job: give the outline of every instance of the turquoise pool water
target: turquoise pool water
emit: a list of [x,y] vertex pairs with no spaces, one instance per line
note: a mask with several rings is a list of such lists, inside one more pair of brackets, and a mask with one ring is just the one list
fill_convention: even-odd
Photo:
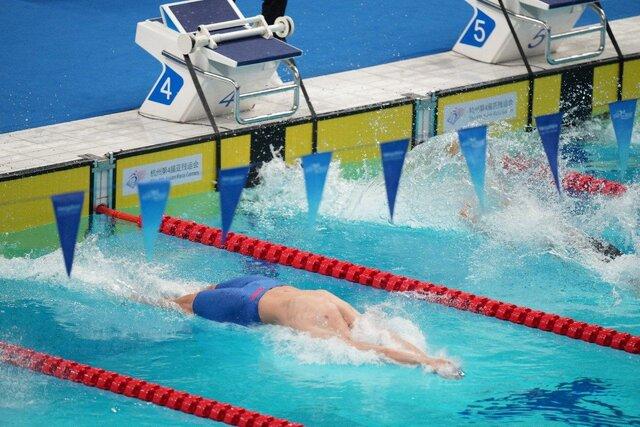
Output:
[[[0,339],[310,425],[562,425],[640,424],[640,357],[433,304],[409,294],[393,294],[266,263],[161,235],[153,262],[144,260],[141,234],[133,227],[96,218],[95,230],[78,245],[72,281],[66,279],[59,251],[0,257]],[[557,198],[535,160],[543,155],[535,134],[517,133],[491,138],[488,183],[493,209],[474,224],[460,218],[459,211],[474,200],[462,158],[442,154],[452,137],[436,138],[410,152],[400,190],[395,224],[388,223],[383,183],[374,160],[349,174],[333,164],[318,225],[314,229],[306,225],[302,173],[275,160],[262,169],[263,185],[246,191],[233,228],[244,233],[409,276],[638,334],[640,305],[640,195],[637,132],[634,138],[633,165],[625,179],[630,188],[622,198]],[[278,327],[247,328],[217,324],[135,301],[187,293],[232,276],[247,273],[264,273],[305,288],[326,288],[365,312],[367,320],[396,330],[434,354],[443,353],[459,362],[468,375],[461,381],[447,381],[422,370],[389,364],[373,355],[349,349],[337,341],[314,340]],[[0,419],[9,424],[116,424],[169,425],[210,422],[158,407],[0,364]],[[564,134],[565,170],[578,169],[613,177],[613,133],[607,121],[599,119]],[[169,214],[217,225],[217,194],[206,194],[171,201]],[[585,233],[612,241],[626,253],[609,263],[581,238]],[[515,173],[502,169],[499,159],[522,152],[534,162],[529,172]],[[8,247],[11,235],[2,238]]]

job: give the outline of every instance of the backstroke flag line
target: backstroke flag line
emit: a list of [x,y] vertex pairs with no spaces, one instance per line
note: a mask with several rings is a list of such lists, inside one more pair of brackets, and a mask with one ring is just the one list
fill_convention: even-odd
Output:
[[240,199],[242,191],[246,184],[250,166],[236,167],[238,168],[222,169],[219,171],[218,182],[218,188],[220,196],[220,202],[222,229],[222,244],[225,245],[227,234],[231,227],[238,203]]
[[304,175],[306,192],[308,204],[308,219],[311,224],[315,223],[322,198],[324,188],[332,156],[332,152],[324,152],[309,155],[302,157],[302,166]]
[[158,235],[163,215],[164,214],[171,186],[169,181],[152,181],[146,182],[138,183],[137,187],[141,210],[142,230],[146,256],[148,260],[152,259],[154,244]]
[[380,149],[385,182],[386,191],[391,221],[393,221],[394,211],[397,193],[400,179],[407,150],[408,150],[409,140],[406,139],[380,144]]
[[84,204],[84,192],[74,192],[57,195],[51,197],[56,220],[57,228],[67,274],[70,278],[74,256],[83,204]]
[[460,148],[465,158],[473,185],[479,201],[481,210],[486,210],[485,182],[486,162],[487,140],[487,126],[480,126],[478,127],[468,128],[458,130]]
[[609,104],[610,114],[616,136],[618,147],[618,162],[619,168],[622,174],[626,172],[628,164],[630,147],[637,105],[637,100],[633,100],[619,101]]
[[544,150],[546,154],[558,193],[561,194],[561,190],[559,178],[558,167],[559,142],[562,123],[562,113],[556,113],[554,114],[539,116],[535,118],[538,131],[541,138]]

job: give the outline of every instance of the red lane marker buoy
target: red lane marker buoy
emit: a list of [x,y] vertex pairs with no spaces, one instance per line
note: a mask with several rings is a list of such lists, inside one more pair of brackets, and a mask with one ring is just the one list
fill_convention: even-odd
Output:
[[593,195],[597,194],[611,196],[619,196],[626,192],[626,186],[620,183],[613,181],[575,172],[569,172],[563,179],[563,187],[568,191],[576,193],[584,193]]
[[[611,180],[597,178],[591,175],[579,173],[580,172],[572,171],[565,175],[562,181],[563,188],[570,193],[579,194],[618,196],[626,192],[627,188],[625,185]],[[518,173],[532,170],[534,167],[535,176],[541,179],[550,179],[548,167],[536,164],[530,159],[523,156],[504,156],[502,159],[502,166],[505,170]]]
[[142,380],[67,360],[31,350],[26,348],[0,341],[0,361],[9,364],[54,377],[101,389],[128,397],[138,399],[203,418],[207,418],[235,426],[254,427],[301,427],[303,424],[296,423],[262,414],[239,407],[177,390]]
[[[162,233],[205,244],[259,259],[344,280],[393,292],[412,291],[426,296],[426,301],[438,303],[461,310],[472,312],[532,328],[635,354],[640,354],[640,337],[563,317],[442,286],[409,278],[324,256],[307,252],[230,232],[224,247],[220,244],[220,229],[203,225],[173,217],[165,216],[161,226]],[[139,217],[126,214],[101,205],[96,208],[95,212],[134,223],[139,226]],[[199,231],[195,235],[182,232],[189,227],[193,227]]]

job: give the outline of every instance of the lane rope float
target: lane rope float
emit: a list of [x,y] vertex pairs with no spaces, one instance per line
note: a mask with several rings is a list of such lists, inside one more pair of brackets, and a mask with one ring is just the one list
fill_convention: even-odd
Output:
[[[392,292],[414,292],[425,296],[427,301],[475,313],[583,341],[635,354],[640,354],[640,337],[597,325],[579,321],[566,317],[504,302],[431,283],[417,280],[348,262],[253,238],[238,233],[228,232],[226,246],[221,246],[221,229],[169,216],[164,216],[160,230],[164,234],[241,254],[269,262],[274,263]],[[140,217],[99,205],[96,209],[96,213],[133,223],[140,227],[141,223]]]
[[567,191],[577,193],[585,193],[593,195],[619,196],[623,194],[627,191],[627,187],[620,183],[613,181],[575,172],[569,172],[563,179],[563,186]]
[[97,388],[131,398],[137,399],[185,413],[235,426],[246,427],[301,427],[303,424],[296,423],[251,411],[240,407],[184,392],[135,378],[31,350],[23,347],[0,341],[0,361],[18,367],[87,386]]
[[[615,196],[619,196],[623,194],[627,191],[627,187],[623,184],[618,182],[593,176],[575,171],[570,171],[563,177],[562,184],[564,189],[570,193],[581,194]],[[533,166],[530,160],[518,156],[514,157],[504,156],[502,159],[502,167],[506,170],[516,172],[524,172],[530,170]],[[546,167],[541,167],[537,173],[538,177],[546,177],[548,172]]]

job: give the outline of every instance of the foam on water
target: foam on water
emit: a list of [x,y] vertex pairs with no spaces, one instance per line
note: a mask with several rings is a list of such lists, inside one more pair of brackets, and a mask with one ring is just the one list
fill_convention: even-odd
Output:
[[[11,306],[16,301],[30,301],[39,306],[44,306],[62,328],[78,337],[90,340],[109,341],[115,339],[132,340],[162,341],[179,335],[188,324],[188,317],[178,312],[166,298],[184,294],[204,288],[207,284],[185,280],[172,274],[169,266],[156,263],[147,263],[141,255],[138,259],[107,252],[98,245],[99,236],[93,234],[77,245],[74,265],[71,278],[67,278],[60,250],[35,258],[27,257],[8,258],[0,257],[0,284],[11,287],[0,299]],[[149,310],[138,303],[170,308],[166,310]],[[21,340],[12,333],[10,341]],[[56,288],[64,288],[69,292],[56,292]],[[26,310],[33,310],[38,308],[29,306]]]
[[76,246],[74,265],[71,278],[68,280],[62,261],[62,254],[60,249],[40,257],[0,258],[0,278],[12,280],[29,280],[53,286],[63,286],[69,288],[82,289],[89,292],[108,292],[116,296],[145,302],[158,303],[168,297],[181,295],[204,288],[209,284],[189,281],[174,276],[169,265],[145,262],[144,257],[121,256],[116,253],[106,254],[98,244],[99,235],[90,235]]
[[[338,338],[322,339],[312,337],[306,333],[295,331],[291,329],[277,326],[269,326],[266,337],[276,350],[277,353],[292,357],[302,364],[332,364],[353,365],[394,363],[374,351],[364,351],[358,350]],[[402,309],[398,302],[386,303],[368,306],[360,318],[356,321],[352,330],[352,338],[357,341],[384,346],[395,350],[406,351],[397,341],[392,338],[391,333],[395,334],[431,356],[438,357],[447,357],[443,348],[436,351],[428,348],[425,335],[416,324],[402,316]],[[427,371],[432,372],[429,368],[424,367]]]
[[[463,157],[459,154],[447,155],[448,146],[455,140],[455,135],[445,135],[431,139],[408,153],[398,195],[394,224],[398,226],[483,233],[490,241],[519,248],[527,248],[534,253],[549,253],[590,270],[605,281],[625,285],[640,285],[640,184],[629,185],[626,193],[620,197],[599,196],[587,198],[559,197],[553,186],[543,150],[536,133],[508,133],[501,137],[491,136],[488,149],[487,192],[493,208],[480,216],[475,209],[476,202]],[[383,177],[380,173],[366,171],[357,179],[346,177],[340,172],[339,162],[335,161],[329,171],[320,214],[326,217],[348,221],[362,221],[387,224],[389,220]],[[292,217],[307,210],[303,177],[300,165],[288,165],[277,157],[260,169],[261,185],[245,193],[250,202],[244,208],[259,215]],[[613,133],[611,126],[597,120],[580,127],[566,129],[561,142],[566,146],[578,140],[608,139]],[[628,254],[611,261],[597,251],[589,241],[589,236],[607,239],[612,234],[614,243]],[[506,157],[527,163],[524,170],[503,165]],[[561,160],[560,171],[572,170],[568,162],[570,153]]]

